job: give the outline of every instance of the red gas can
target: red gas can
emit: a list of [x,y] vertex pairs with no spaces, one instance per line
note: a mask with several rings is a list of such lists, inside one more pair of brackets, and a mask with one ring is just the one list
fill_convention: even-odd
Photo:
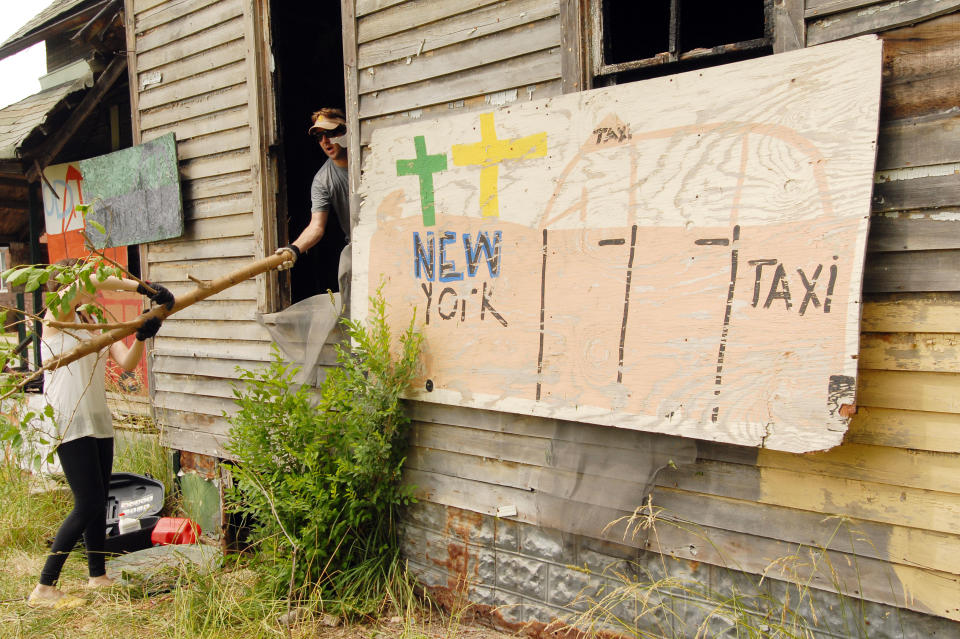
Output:
[[164,517],[159,519],[151,535],[151,542],[155,545],[184,544],[189,544],[196,543],[197,539],[201,532],[200,526],[195,522],[187,518],[178,518]]

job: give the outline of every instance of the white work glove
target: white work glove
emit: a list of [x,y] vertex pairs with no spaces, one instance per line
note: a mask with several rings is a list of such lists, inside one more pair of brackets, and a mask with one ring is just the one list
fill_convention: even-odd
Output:
[[287,258],[277,268],[281,271],[293,268],[301,253],[300,249],[295,244],[291,244],[286,246],[280,247],[275,251],[276,255],[286,254]]

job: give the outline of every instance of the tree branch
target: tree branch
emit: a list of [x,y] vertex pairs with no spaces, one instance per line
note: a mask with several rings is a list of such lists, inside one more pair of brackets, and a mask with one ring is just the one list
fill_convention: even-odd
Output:
[[158,316],[162,321],[170,315],[190,306],[195,303],[258,275],[276,268],[289,259],[282,253],[268,256],[223,277],[209,281],[191,291],[178,297],[172,311],[161,306],[155,307],[135,320],[125,323],[94,338],[82,342],[69,351],[47,361],[36,371],[2,396],[1,400],[21,390],[28,383],[48,370],[53,370],[69,364],[91,353],[97,352],[117,341],[135,333],[138,328],[148,319]]
[[131,327],[138,329],[141,323],[138,319],[125,322],[113,323],[105,323],[63,322],[52,320],[44,321],[45,325],[58,329],[109,330]]

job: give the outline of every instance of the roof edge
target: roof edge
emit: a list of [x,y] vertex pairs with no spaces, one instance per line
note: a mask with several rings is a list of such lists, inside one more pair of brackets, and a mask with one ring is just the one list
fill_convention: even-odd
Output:
[[12,38],[0,45],[0,59],[4,59],[40,42],[76,27],[81,26],[97,15],[103,7],[109,4],[110,0],[101,0],[87,7],[53,22],[43,24],[18,37]]

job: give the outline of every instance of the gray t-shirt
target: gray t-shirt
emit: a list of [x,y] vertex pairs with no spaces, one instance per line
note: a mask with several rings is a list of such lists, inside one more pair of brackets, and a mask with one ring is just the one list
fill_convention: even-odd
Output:
[[313,180],[311,188],[312,212],[325,210],[335,215],[348,241],[350,232],[349,188],[347,169],[339,166],[333,160],[327,160],[317,172]]

